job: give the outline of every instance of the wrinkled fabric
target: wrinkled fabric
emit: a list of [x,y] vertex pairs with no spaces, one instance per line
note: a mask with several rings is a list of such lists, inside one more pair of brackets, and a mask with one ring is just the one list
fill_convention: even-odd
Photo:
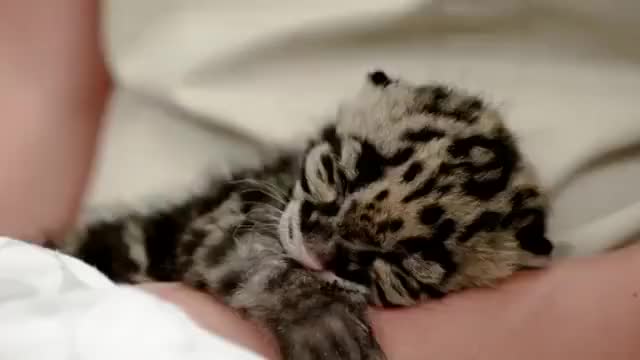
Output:
[[114,285],[95,269],[77,260],[53,251],[8,238],[0,238],[0,336],[0,359],[41,360],[103,360],[112,359],[259,360],[259,357],[221,338],[210,334],[198,327],[178,308],[134,288]]

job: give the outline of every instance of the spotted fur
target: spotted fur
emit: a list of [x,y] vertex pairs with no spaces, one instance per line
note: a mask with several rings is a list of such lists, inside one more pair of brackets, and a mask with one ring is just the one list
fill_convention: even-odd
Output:
[[151,280],[181,281],[215,295],[234,308],[269,327],[277,337],[284,360],[385,359],[365,317],[366,305],[404,306],[466,288],[491,285],[520,268],[546,258],[553,248],[545,236],[546,200],[499,114],[477,97],[440,85],[417,86],[389,77],[381,71],[371,73],[361,92],[339,109],[335,123],[325,128],[303,153],[284,154],[276,163],[261,170],[236,174],[231,180],[212,182],[208,190],[180,205],[147,215],[133,213],[111,221],[99,222],[74,235],[66,250],[97,267],[118,282],[137,282]]

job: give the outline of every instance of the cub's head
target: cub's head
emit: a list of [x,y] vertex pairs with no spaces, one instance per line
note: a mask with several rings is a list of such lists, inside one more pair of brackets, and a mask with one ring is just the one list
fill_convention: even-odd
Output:
[[498,114],[476,97],[440,85],[414,86],[378,71],[369,74],[366,83],[358,95],[339,109],[336,124],[325,129],[320,137],[308,148],[296,186],[279,225],[281,243],[290,255],[308,268],[332,272],[339,277],[367,287],[374,301],[383,305],[410,305],[424,296],[439,297],[449,291],[465,288],[490,285],[521,267],[535,264],[549,255],[552,248],[545,236],[546,204],[533,175],[522,159],[511,136],[504,126]]

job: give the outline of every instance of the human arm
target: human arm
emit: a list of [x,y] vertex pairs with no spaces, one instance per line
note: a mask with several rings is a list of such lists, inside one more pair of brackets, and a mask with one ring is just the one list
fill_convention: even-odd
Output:
[[[636,340],[640,334],[640,285],[632,274],[640,272],[640,245],[605,255],[586,259],[565,260],[544,271],[521,274],[494,289],[472,290],[413,308],[398,310],[371,310],[370,316],[376,336],[391,360],[415,360],[445,358],[466,359],[549,359],[631,359],[640,357],[640,343]],[[181,307],[197,322],[206,329],[273,359],[277,359],[275,348],[270,336],[255,325],[240,318],[229,309],[209,298],[181,285],[167,283],[147,285],[143,288]]]
[[104,104],[108,94],[108,79],[98,41],[98,1],[66,0],[55,2],[39,2],[36,6],[31,2],[17,2],[9,0],[0,0],[0,51],[3,55],[0,65],[0,187],[2,194],[0,198],[0,227],[2,234],[42,242],[45,236],[54,236],[72,223],[77,212],[89,173]]

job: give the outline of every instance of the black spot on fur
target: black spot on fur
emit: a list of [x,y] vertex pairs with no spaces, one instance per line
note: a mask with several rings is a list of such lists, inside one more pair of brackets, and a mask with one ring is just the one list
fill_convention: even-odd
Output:
[[[464,160],[456,166],[462,169],[468,174],[468,178],[465,182],[462,187],[466,194],[477,198],[481,200],[489,200],[499,193],[505,190],[509,183],[515,168],[519,160],[519,154],[511,137],[505,131],[496,138],[489,138],[485,136],[479,135],[457,140],[449,147],[448,151],[452,156]],[[470,152],[475,147],[480,147],[485,149],[493,154],[492,159],[486,163],[481,165],[477,165],[470,161]],[[487,176],[487,174],[497,171],[499,175],[496,177]]]
[[381,234],[387,232],[389,229],[389,221],[381,221],[381,222],[377,224],[377,228],[376,232],[377,234]]
[[407,182],[411,182],[412,181],[422,172],[423,168],[422,164],[418,161],[414,161],[404,173],[403,176],[403,181]]
[[477,113],[481,111],[484,106],[483,102],[479,99],[474,97],[470,97],[458,105],[448,115],[461,122],[472,123],[477,120]]
[[452,191],[453,187],[453,185],[449,184],[439,186],[436,190],[441,194],[446,194]]
[[527,224],[523,226],[516,232],[515,237],[520,243],[522,249],[526,250],[538,255],[548,255],[553,251],[553,246],[549,240],[545,237],[546,225],[544,216],[540,213],[533,216]]
[[202,279],[198,279],[193,281],[192,281],[190,285],[195,289],[198,290],[203,291],[207,289],[208,289],[208,284],[206,280]]
[[384,173],[384,169],[386,162],[386,158],[381,154],[377,150],[372,144],[366,141],[361,141],[361,152],[356,164],[357,177],[353,180],[351,192],[376,181],[383,177]]
[[386,87],[391,83],[391,79],[387,76],[385,72],[378,70],[373,72],[369,73],[368,77],[369,79],[374,85],[382,87]]
[[399,151],[386,160],[386,165],[389,166],[398,166],[403,164],[410,159],[412,155],[413,155],[415,150],[411,147],[407,147]]
[[332,202],[324,203],[315,205],[317,211],[321,214],[327,216],[333,216],[337,215],[340,209],[339,205],[334,201]]
[[158,213],[149,217],[144,220],[143,229],[145,236],[145,245],[148,263],[146,273],[153,278],[160,281],[174,281],[178,280],[176,259],[179,239],[192,219],[191,215],[192,209],[187,206],[183,206],[164,213]]
[[464,168],[464,164],[456,164],[454,163],[445,162],[441,163],[438,169],[438,174],[441,176],[447,176],[451,175],[458,169]]
[[371,222],[374,220],[371,218],[372,217],[366,214],[364,214],[360,216],[360,220],[364,222]]
[[425,248],[425,244],[430,241],[428,237],[422,236],[411,236],[398,241],[397,246],[405,251],[409,254],[417,253],[421,251]]
[[76,256],[95,267],[115,282],[131,282],[131,276],[140,270],[139,266],[129,257],[129,248],[123,241],[123,231],[124,227],[121,222],[104,222],[91,226],[86,236],[88,240],[78,249]]
[[540,196],[539,192],[537,190],[529,188],[521,189],[516,192],[513,196],[511,200],[513,208],[517,209],[518,208],[522,208],[527,200],[536,198]]
[[359,267],[356,269],[343,271],[339,270],[333,272],[338,276],[346,280],[354,282],[365,286],[369,286],[372,282],[371,275],[368,268],[363,267]]
[[418,142],[425,143],[430,142],[434,140],[439,139],[445,136],[444,132],[440,130],[428,128],[424,128],[416,131],[408,131],[403,134],[403,139],[412,142]]
[[330,155],[324,153],[321,157],[321,163],[324,169],[327,176],[327,183],[331,185],[335,185],[334,168],[334,164],[333,160]]
[[408,203],[417,199],[421,198],[430,194],[436,184],[436,179],[437,178],[433,177],[428,179],[412,192],[405,196],[402,200],[403,203]]
[[403,227],[404,223],[402,219],[393,219],[389,221],[389,230],[392,232],[396,232],[400,230]]
[[344,279],[366,286],[370,286],[372,279],[369,270],[370,267],[377,257],[375,253],[370,251],[354,251],[343,246],[337,245],[334,256],[326,265],[326,267],[334,272],[338,276]]
[[381,201],[387,198],[389,194],[389,191],[385,189],[381,191],[374,197],[375,201]]
[[435,230],[431,238],[431,242],[443,242],[447,240],[455,233],[457,229],[457,225],[455,221],[450,218],[446,218],[436,225]]
[[436,262],[448,273],[455,271],[457,266],[454,261],[452,255],[441,238],[447,238],[451,235],[446,235],[451,229],[450,224],[448,221],[440,231],[442,235],[438,237],[435,236],[431,238],[420,236],[408,237],[398,242],[398,246],[409,254],[420,254],[422,259],[426,261],[431,261]]
[[349,184],[349,191],[353,192],[363,187],[380,179],[384,176],[385,168],[389,166],[399,166],[409,160],[414,153],[414,149],[410,147],[404,148],[400,150],[389,158],[387,158],[377,150],[375,146],[364,139],[361,143],[361,152],[356,164],[357,177]]
[[431,88],[431,97],[423,107],[421,111],[430,114],[438,115],[442,114],[442,103],[448,99],[450,95],[450,90],[442,86],[436,86]]
[[351,252],[351,253],[353,257],[353,261],[359,265],[364,268],[370,267],[373,263],[378,257],[378,253],[374,251],[369,251],[365,250],[363,251],[359,251]]
[[[537,255],[541,255],[546,256],[551,254],[553,250],[553,244],[545,237],[539,238],[535,238],[529,234],[525,234],[531,230],[526,227],[517,232],[516,237],[520,242],[522,248]],[[537,231],[533,230],[530,232],[534,233]]]
[[425,225],[432,225],[438,222],[445,212],[441,206],[434,204],[424,207],[420,212],[419,218],[421,222]]
[[480,111],[484,108],[484,104],[482,100],[478,98],[472,98],[469,102],[465,104],[466,108],[470,111],[474,111],[475,112]]
[[497,212],[493,211],[484,211],[469,224],[463,231],[457,240],[461,243],[464,243],[471,239],[472,237],[481,232],[488,232],[495,231],[500,224],[503,217],[503,215]]
[[446,294],[446,293],[436,288],[435,286],[426,284],[421,284],[421,289],[429,298],[434,299],[439,299],[443,298]]
[[[452,108],[447,109],[443,111],[443,115],[447,116],[456,120],[468,123],[473,123],[477,120],[476,114],[482,107],[482,102],[478,99],[470,97],[464,100],[457,104]],[[480,108],[477,106],[480,105]]]
[[418,102],[424,101],[423,106],[417,110],[421,112],[438,116],[443,116],[467,123],[472,123],[476,121],[479,113],[484,107],[483,101],[476,97],[470,96],[461,101],[457,105],[449,100],[452,90],[444,86],[437,85],[435,86],[428,86],[418,87],[416,90],[418,97]]
[[450,250],[447,248],[445,243],[441,241],[428,241],[424,246],[421,252],[422,258],[426,261],[432,261],[438,263],[445,271],[446,276],[456,271],[457,265],[453,259],[453,256]]
[[432,94],[434,101],[439,102],[445,100],[450,96],[451,90],[443,86],[437,86],[432,89]]
[[545,219],[545,213],[543,209],[535,208],[515,208],[504,217],[501,222],[501,227],[506,228],[510,227],[521,226],[526,223],[528,219],[539,218]]
[[373,203],[369,203],[366,207],[367,210],[371,210],[370,211],[375,209],[375,205]]
[[218,289],[220,295],[229,296],[233,294],[244,279],[245,274],[246,270],[241,271],[235,270],[237,271],[230,271],[223,275],[221,279],[219,279],[217,286],[218,286],[217,291]]
[[[447,151],[452,157],[457,158],[462,158],[470,156],[471,149],[465,146],[464,142],[460,140],[456,140],[447,147]],[[447,163],[447,166],[452,169],[456,168],[456,164]]]

